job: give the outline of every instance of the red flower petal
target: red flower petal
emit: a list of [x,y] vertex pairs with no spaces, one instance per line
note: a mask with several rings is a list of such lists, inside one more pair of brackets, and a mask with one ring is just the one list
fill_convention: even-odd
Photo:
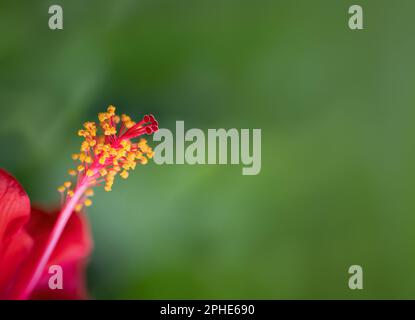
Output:
[[[74,212],[69,220],[44,272],[42,277],[31,298],[38,299],[83,299],[87,298],[87,294],[84,276],[86,263],[92,249],[92,242],[90,229],[86,218],[83,214]],[[49,214],[36,209],[32,209],[32,216],[27,228],[29,232],[34,238],[36,243],[36,247],[42,247],[46,244],[47,238],[54,225],[58,213]],[[54,290],[50,289],[48,283],[51,276],[48,272],[50,265],[58,265],[62,267],[63,273],[63,290],[56,289]]]
[[0,168],[0,297],[5,296],[12,279],[18,267],[32,246],[32,239],[22,227],[28,221],[30,213],[30,202],[28,197],[24,190],[15,178]]
[[[92,249],[92,243],[89,226],[86,219],[82,214],[74,212],[69,220],[41,278],[30,298],[35,299],[83,299],[87,298],[84,277],[85,268],[88,257]],[[18,277],[19,278],[13,291],[13,297],[18,296],[25,284],[29,281],[37,262],[45,247],[49,236],[55,223],[58,213],[46,213],[39,209],[32,209],[32,216],[26,228],[29,233],[33,238],[35,243],[33,249],[25,262],[24,266]],[[53,290],[49,288],[49,280],[52,275],[48,273],[50,265],[59,265],[63,271],[63,290],[57,289]]]
[[[49,214],[37,209],[33,209],[30,216],[30,202],[25,192],[16,179],[0,168],[0,298],[9,298],[18,297],[29,281],[37,262],[45,247],[48,237],[54,226],[58,213]],[[84,278],[85,265],[92,248],[92,243],[89,226],[83,214],[73,213],[67,224],[59,241],[37,286],[30,298],[65,299],[81,299],[87,297]],[[60,265],[63,270],[63,290],[50,290],[48,283],[51,276],[48,272],[50,265]]]

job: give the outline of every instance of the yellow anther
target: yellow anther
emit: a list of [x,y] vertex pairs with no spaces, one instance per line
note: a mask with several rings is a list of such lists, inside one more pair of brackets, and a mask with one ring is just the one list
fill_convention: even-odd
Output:
[[83,204],[77,204],[75,207],[75,211],[78,212],[80,212],[81,211],[83,206],[81,205]]
[[65,188],[70,188],[72,184],[70,181],[67,181],[63,184]]
[[91,199],[87,199],[84,201],[84,205],[87,207],[91,206],[92,204],[92,200]]
[[100,122],[105,122],[103,121],[107,120],[107,113],[99,113],[98,116],[98,118]]
[[110,192],[112,190],[111,186],[106,185],[104,188],[105,191]]
[[131,143],[127,142],[128,141],[122,140],[125,142],[123,146],[126,151],[130,151],[131,147]]
[[90,197],[94,195],[94,193],[93,189],[87,189],[85,193],[86,196]]
[[130,162],[135,160],[136,156],[134,153],[129,153],[127,157],[127,160],[130,161]]
[[117,115],[116,114],[113,118],[114,123],[117,124],[120,122],[120,117]]
[[132,121],[129,121],[125,122],[125,127],[129,129],[129,128],[133,127],[136,123]]
[[96,127],[94,122],[92,122],[88,121],[83,124],[83,125],[85,129],[90,130],[95,128]]
[[120,175],[123,179],[127,179],[129,175],[128,171],[125,170],[121,172]]
[[68,169],[68,174],[72,176],[76,176],[77,174],[76,170],[70,169],[69,171]]
[[131,121],[131,119],[128,115],[124,114],[122,114],[121,119],[122,122],[127,122]]
[[78,160],[79,158],[79,154],[72,154],[72,159],[74,160]]
[[118,153],[117,149],[113,148],[112,147],[109,151],[109,155],[113,156],[117,156],[118,154]]
[[73,190],[69,190],[68,189],[67,194],[69,197],[73,197],[74,193]]
[[99,171],[101,175],[102,176],[106,176],[108,172],[107,171],[105,168],[101,168],[103,169],[99,169],[101,170]]
[[94,175],[94,171],[90,169],[88,169],[86,173],[87,176],[90,177]]
[[91,140],[89,143],[90,146],[93,147],[96,145],[96,140]]
[[85,170],[85,167],[83,165],[79,165],[77,168],[78,172],[81,172]]
[[92,163],[92,158],[90,156],[86,156],[85,158],[85,162],[89,164]]
[[95,137],[96,135],[96,126],[94,122],[85,122],[84,125],[84,127],[87,131],[87,135],[85,135],[85,137],[89,135],[90,136]]
[[107,109],[108,114],[112,116],[116,115],[115,114],[115,112],[116,108],[112,105],[110,105]]
[[81,153],[79,156],[79,160],[82,162],[85,162],[86,157],[87,157],[85,153]]
[[89,143],[87,141],[83,141],[85,142],[82,142],[81,147],[81,151],[87,151],[89,148]]
[[148,159],[144,157],[143,157],[140,162],[141,162],[142,165],[146,165],[148,163]]
[[65,187],[64,186],[60,186],[57,188],[58,192],[63,193],[65,191]]
[[120,158],[125,157],[127,153],[124,149],[119,149],[116,155],[119,159]]
[[104,156],[103,156],[99,159],[99,163],[102,165],[104,165],[106,161],[106,157]]

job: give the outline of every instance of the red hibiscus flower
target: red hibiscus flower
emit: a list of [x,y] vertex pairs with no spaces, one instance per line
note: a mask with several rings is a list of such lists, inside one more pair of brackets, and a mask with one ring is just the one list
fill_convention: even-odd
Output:
[[[130,140],[144,134],[150,134],[158,130],[158,124],[152,115],[144,117],[142,121],[135,123],[127,116],[118,117],[115,113],[115,107],[109,106],[106,112],[97,115],[104,135],[98,135],[95,122],[86,122],[83,129],[78,131],[78,135],[84,138],[79,153],[72,156],[74,160],[80,162],[75,169],[68,170],[70,175],[76,177],[76,182],[67,181],[58,189],[62,199],[62,208],[57,212],[46,213],[39,209],[30,207],[30,200],[18,181],[5,171],[0,169],[0,299],[87,299],[87,293],[84,278],[84,273],[87,260],[92,248],[92,241],[88,224],[82,210],[92,204],[93,187],[103,185],[106,191],[111,191],[112,185],[117,174],[126,180],[129,170],[134,170],[137,163],[144,164],[153,156],[153,152],[144,139],[136,143]],[[60,266],[62,273],[62,288],[52,288],[49,283],[51,276],[48,269],[52,266]]]
[[87,297],[84,282],[83,275],[87,257],[91,251],[92,245],[89,227],[85,218],[82,213],[71,216],[63,232],[53,253],[48,261],[48,265],[58,265],[62,267],[64,281],[62,290],[50,290],[48,283],[50,277],[48,266],[44,271],[41,278],[29,296],[23,296],[25,288],[25,280],[29,279],[35,268],[35,262],[44,249],[50,233],[55,223],[57,215],[52,213],[47,213],[35,208],[31,209],[29,198],[17,180],[0,168],[0,298],[5,299],[23,298],[80,299]]

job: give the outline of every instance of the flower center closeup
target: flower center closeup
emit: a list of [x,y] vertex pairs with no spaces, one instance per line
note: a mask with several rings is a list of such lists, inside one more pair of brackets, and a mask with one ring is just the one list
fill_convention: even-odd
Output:
[[97,126],[95,122],[85,122],[82,129],[78,131],[78,135],[84,139],[81,145],[80,152],[72,155],[72,158],[75,162],[76,167],[68,171],[70,176],[75,177],[76,181],[66,181],[62,186],[58,187],[58,191],[62,194],[62,199],[67,203],[76,195],[77,200],[75,207],[75,211],[80,211],[85,206],[89,206],[93,203],[90,198],[94,193],[92,188],[96,186],[103,185],[106,191],[111,191],[114,180],[118,173],[125,180],[129,175],[129,170],[134,170],[137,164],[146,165],[149,158],[153,157],[153,150],[147,145],[147,141],[142,137],[137,143],[130,140],[146,134],[149,135],[158,130],[158,124],[153,115],[145,115],[142,120],[136,123],[127,115],[122,114],[121,117],[115,114],[116,107],[110,105],[105,113],[98,113],[99,125],[102,132],[101,136],[97,134]]

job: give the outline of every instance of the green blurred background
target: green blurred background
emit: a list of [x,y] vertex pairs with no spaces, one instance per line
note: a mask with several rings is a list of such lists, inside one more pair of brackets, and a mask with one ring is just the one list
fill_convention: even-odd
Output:
[[[176,120],[185,120],[185,128],[262,128],[262,170],[259,176],[241,176],[242,165],[150,165],[138,168],[126,181],[117,180],[111,193],[99,190],[89,211],[95,246],[88,273],[89,291],[97,298],[415,298],[415,126],[415,84],[414,1],[359,0],[236,1],[224,0],[194,1],[123,0],[115,1],[4,1],[0,1],[0,165],[20,180],[33,202],[49,207],[59,202],[56,187],[66,179],[71,163],[70,155],[79,148],[80,138],[75,134],[84,121],[91,120],[110,103],[137,119],[146,113],[155,113],[162,127],[174,129]],[[347,26],[349,5],[363,5],[365,31],[351,31]],[[348,288],[348,267],[354,264],[362,265],[364,273],[364,290],[354,292]],[[61,32],[48,30],[48,9],[53,3],[63,6],[64,28]]]

